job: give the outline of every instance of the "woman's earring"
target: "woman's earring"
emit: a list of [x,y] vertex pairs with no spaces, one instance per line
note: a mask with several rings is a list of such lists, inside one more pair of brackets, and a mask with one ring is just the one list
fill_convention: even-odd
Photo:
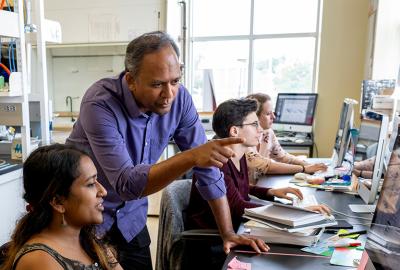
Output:
[[61,227],[67,227],[68,225],[65,219],[64,213],[62,213],[62,220]]

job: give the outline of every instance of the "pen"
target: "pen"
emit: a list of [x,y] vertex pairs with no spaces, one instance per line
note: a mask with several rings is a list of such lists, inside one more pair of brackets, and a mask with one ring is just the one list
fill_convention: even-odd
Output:
[[342,237],[351,235],[356,234],[366,234],[367,232],[367,230],[362,230],[360,231],[356,231],[347,233],[339,234],[336,236]]

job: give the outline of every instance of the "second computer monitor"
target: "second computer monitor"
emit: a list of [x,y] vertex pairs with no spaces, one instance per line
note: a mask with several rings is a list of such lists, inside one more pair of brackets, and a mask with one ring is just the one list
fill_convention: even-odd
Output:
[[388,127],[389,122],[387,115],[374,112],[369,112],[362,118],[357,146],[356,156],[355,160],[363,160],[375,157],[373,172],[371,182],[359,181],[358,189],[358,193],[365,203],[370,204],[375,201],[379,186],[382,174],[384,157],[386,146]]
[[332,164],[333,167],[338,167],[342,166],[343,161],[347,151],[349,142],[349,132],[353,125],[354,111],[354,106],[357,102],[351,99],[345,99],[343,103],[342,108],[340,115],[338,130],[336,135],[334,147],[333,151]]
[[276,118],[274,122],[274,129],[278,130],[296,132],[311,133],[313,124],[315,111],[317,100],[317,94],[309,93],[279,93],[277,99],[275,110],[275,114]]

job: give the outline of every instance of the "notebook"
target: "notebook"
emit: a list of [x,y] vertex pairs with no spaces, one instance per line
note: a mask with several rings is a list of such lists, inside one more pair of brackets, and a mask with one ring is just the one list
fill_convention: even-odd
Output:
[[303,225],[317,222],[325,219],[324,215],[313,211],[298,207],[290,205],[286,205],[277,203],[272,203],[269,205],[262,206],[255,208],[249,208],[244,211],[245,215],[248,216],[275,222],[293,227],[299,226]]

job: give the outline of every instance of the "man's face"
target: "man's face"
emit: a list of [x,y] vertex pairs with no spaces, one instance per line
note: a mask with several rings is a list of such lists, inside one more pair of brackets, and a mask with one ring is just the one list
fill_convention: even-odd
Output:
[[179,83],[181,76],[180,66],[177,55],[171,46],[165,46],[157,52],[146,54],[143,59],[136,78],[133,78],[131,73],[127,72],[126,77],[129,87],[132,92],[141,112],[153,112],[162,115],[168,113],[179,89]]

